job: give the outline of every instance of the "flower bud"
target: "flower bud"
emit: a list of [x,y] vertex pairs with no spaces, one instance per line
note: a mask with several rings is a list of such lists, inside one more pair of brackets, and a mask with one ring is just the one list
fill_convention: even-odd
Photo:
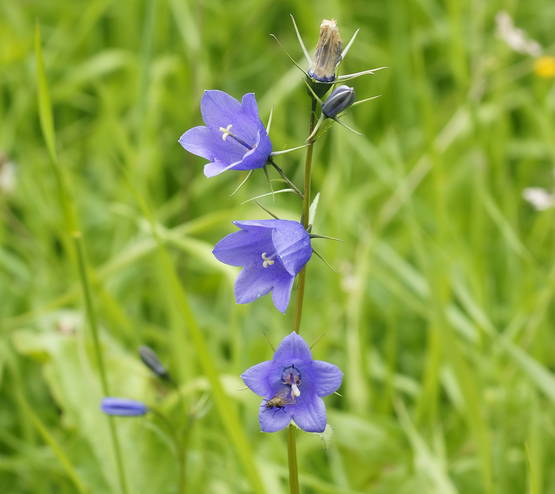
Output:
[[145,415],[148,411],[147,406],[141,402],[129,399],[112,397],[108,397],[103,399],[101,403],[101,410],[108,415],[117,416],[140,416]]
[[350,106],[354,102],[355,96],[355,92],[354,88],[342,85],[334,89],[331,94],[324,103],[322,107],[322,113],[329,118],[333,118]]
[[321,24],[320,29],[320,34],[313,62],[308,72],[311,77],[320,82],[331,82],[335,80],[335,71],[338,64],[341,60],[342,47],[342,43],[338,28],[335,20],[330,20],[324,19]]
[[156,376],[166,380],[170,380],[170,376],[167,370],[161,362],[156,353],[152,349],[147,346],[140,346],[139,351],[140,357],[145,366],[149,368]]

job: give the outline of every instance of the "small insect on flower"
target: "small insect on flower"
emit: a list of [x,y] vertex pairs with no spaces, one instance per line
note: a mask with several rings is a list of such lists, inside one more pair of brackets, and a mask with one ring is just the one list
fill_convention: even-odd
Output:
[[295,331],[283,339],[272,360],[260,363],[246,370],[241,376],[246,385],[254,392],[264,398],[259,408],[259,421],[262,432],[273,432],[283,429],[293,420],[298,427],[307,432],[324,432],[327,423],[326,410],[322,397],[334,393],[341,384],[343,375],[340,369],[330,363],[313,359],[309,346]]
[[293,404],[295,403],[294,399],[290,396],[290,392],[289,387],[285,386],[275,394],[276,395],[271,398],[264,403],[264,406],[269,409],[283,409],[287,405]]
[[148,408],[144,403],[130,399],[113,397],[107,397],[102,400],[100,409],[106,414],[114,416],[140,416],[144,415],[148,412]]
[[179,142],[183,148],[192,153],[210,161],[204,168],[205,176],[210,177],[220,174],[227,170],[251,170],[264,167],[272,151],[272,145],[265,128],[260,118],[254,93],[245,94],[240,102],[223,91],[215,90],[206,90],[203,95],[201,102],[201,111],[205,126],[198,126],[188,130],[180,137]]
[[300,272],[313,254],[310,236],[301,223],[295,221],[274,219],[272,220],[237,221],[233,222],[241,230],[225,237],[217,243],[213,250],[214,256],[223,263],[243,267],[235,284],[235,297],[238,304],[251,302],[272,291],[272,299],[276,308],[282,312],[287,309],[295,276]]

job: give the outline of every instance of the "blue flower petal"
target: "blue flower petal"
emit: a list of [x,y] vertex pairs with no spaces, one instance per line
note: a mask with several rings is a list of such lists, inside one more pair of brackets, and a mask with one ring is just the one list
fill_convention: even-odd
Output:
[[283,429],[288,426],[291,420],[291,413],[289,407],[279,408],[267,408],[265,405],[266,401],[263,401],[259,409],[259,421],[260,427],[263,432],[276,432]]
[[214,140],[213,131],[207,127],[203,126],[198,126],[188,130],[179,138],[179,142],[183,148],[192,153],[207,159],[213,159],[212,145]]
[[[308,260],[312,252],[310,237],[299,222],[284,220],[256,220],[252,221],[237,221],[233,223],[242,230],[225,237],[215,246],[213,253],[217,259],[227,264],[244,267],[236,282],[235,293],[237,303],[248,303],[274,290],[272,296],[274,304],[279,311],[285,312],[289,304],[295,276]],[[288,263],[289,269],[284,265],[283,260]]]
[[264,167],[267,163],[269,155],[272,151],[272,146],[270,140],[264,130],[264,134],[257,132],[256,138],[253,149],[249,150],[243,157],[238,165],[233,167],[234,170],[250,170]]
[[301,270],[311,257],[312,253],[312,249],[309,235],[304,228],[299,222],[293,221],[282,220],[280,227],[275,229],[272,234],[272,238],[278,254],[288,272],[294,276]]
[[256,261],[256,263],[244,268],[239,275],[235,284],[235,295],[237,303],[242,304],[251,302],[268,293],[273,288],[274,284],[285,277],[290,278],[278,259],[273,265],[266,268],[262,267],[262,259]]
[[208,159],[210,163],[205,166],[204,172],[207,177],[215,176],[229,169],[240,170],[249,170],[264,167],[272,150],[271,141],[259,116],[255,97],[253,93],[245,94],[241,103],[223,91],[215,90],[204,91],[201,103],[201,111],[206,126],[196,127],[183,134],[179,140],[180,144],[188,151]]
[[326,396],[335,392],[340,386],[342,381],[343,375],[342,371],[336,366],[325,361],[315,360],[312,367],[315,383],[315,388],[318,396]]
[[263,229],[267,229],[280,228],[283,222],[288,222],[288,220],[270,219],[272,220],[249,220],[233,221],[234,224],[242,229],[246,230]]
[[179,142],[183,148],[192,153],[213,161],[221,161],[228,164],[241,161],[245,153],[245,149],[236,142],[230,139],[223,141],[221,132],[217,132],[210,128],[205,126],[197,126],[187,131],[180,137]]
[[258,108],[256,100],[254,93],[246,93],[242,98],[241,104],[242,108],[246,115],[248,115],[254,120],[260,120]]
[[250,145],[253,145],[259,128],[259,118],[253,118],[249,111],[245,111],[240,103],[234,98],[225,92],[218,90],[208,90],[204,92],[201,102],[201,111],[203,119],[206,125],[216,130],[221,127],[226,128],[231,124],[231,130],[235,135],[239,136]]
[[258,261],[262,264],[261,254],[264,252],[270,252],[273,246],[271,239],[271,230],[242,230],[228,235],[218,242],[213,249],[214,256],[220,261],[233,266],[248,266]]
[[305,396],[297,400],[300,402],[293,407],[291,407],[294,422],[296,423],[298,427],[307,432],[324,432],[327,422],[325,405],[321,398],[317,396]]
[[295,332],[292,332],[282,340],[273,357],[274,362],[281,362],[287,364],[293,363],[296,361],[310,361],[312,358],[311,352],[309,347],[302,337]]
[[290,301],[291,293],[294,281],[294,276],[290,276],[288,277],[284,277],[278,280],[274,285],[272,293],[272,300],[274,305],[280,312],[285,313]]
[[216,161],[209,163],[204,166],[204,175],[209,178],[218,175],[222,173],[228,169],[228,165],[220,161]]
[[272,240],[275,248],[285,267],[290,274],[294,276],[301,270],[311,257],[312,253],[312,249],[309,235],[304,228],[302,224],[296,221],[286,220],[272,220],[263,220],[235,221],[234,224],[245,230],[264,229],[273,229],[272,236]]
[[268,376],[274,366],[273,361],[266,361],[250,367],[241,376],[246,386],[247,386],[255,393],[266,398],[270,398],[272,394],[272,389],[268,380]]

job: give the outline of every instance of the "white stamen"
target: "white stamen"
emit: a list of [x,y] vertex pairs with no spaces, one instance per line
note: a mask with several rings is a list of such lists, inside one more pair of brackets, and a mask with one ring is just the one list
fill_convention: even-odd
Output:
[[291,383],[291,394],[293,399],[296,398],[298,398],[301,394],[301,393],[297,385],[298,384],[293,383],[292,385]]
[[261,257],[263,260],[263,268],[267,268],[269,266],[273,265],[275,261],[273,260],[272,259],[273,256],[268,258],[266,252],[263,252],[261,256]]
[[230,128],[231,130],[232,124],[230,124],[226,127],[220,127],[219,130],[220,131],[222,132],[222,138],[225,142],[226,140],[226,139],[231,133]]

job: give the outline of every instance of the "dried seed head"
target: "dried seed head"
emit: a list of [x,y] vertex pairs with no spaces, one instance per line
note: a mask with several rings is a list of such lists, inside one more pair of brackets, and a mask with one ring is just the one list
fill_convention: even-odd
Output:
[[335,70],[338,64],[341,60],[342,47],[342,43],[336,21],[332,20],[324,19],[320,26],[320,34],[315,54],[312,65],[309,70],[309,75],[313,78],[321,82],[332,82],[335,78]]

